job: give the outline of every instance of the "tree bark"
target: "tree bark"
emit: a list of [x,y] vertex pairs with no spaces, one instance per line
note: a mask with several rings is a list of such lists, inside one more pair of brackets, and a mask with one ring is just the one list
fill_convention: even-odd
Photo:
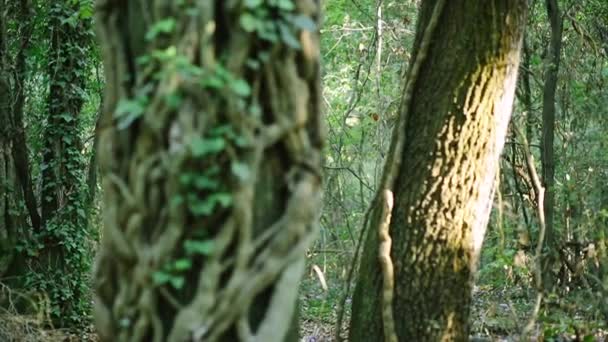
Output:
[[23,195],[33,229],[40,232],[41,224],[41,219],[38,209],[38,203],[35,195],[31,178],[29,156],[25,131],[23,120],[25,99],[26,56],[26,52],[30,42],[33,26],[31,22],[32,12],[31,5],[29,0],[20,0],[18,7],[18,16],[17,20],[20,24],[20,30],[19,49],[15,58],[15,71],[14,79],[15,85],[14,102],[11,121],[12,125],[11,134],[13,137],[12,156],[14,160]]
[[[546,239],[545,248],[551,252],[555,245],[555,235],[554,220],[555,198],[554,184],[555,172],[554,141],[555,130],[556,96],[562,40],[563,20],[559,9],[557,0],[546,0],[546,7],[551,29],[551,35],[549,49],[545,69],[545,80],[543,92],[542,129],[541,157],[542,165],[542,179],[545,190],[544,205],[544,210],[546,229]],[[543,263],[543,281],[545,289],[550,290],[554,285],[554,277],[551,276],[551,270],[555,257],[546,258]]]
[[[380,191],[393,191],[395,199],[389,231],[394,244],[390,256],[394,263],[395,279],[393,303],[382,302],[380,295],[386,289],[379,270],[378,253],[378,226],[383,218],[376,209],[371,211],[369,229],[354,297],[350,341],[377,341],[387,337],[382,318],[385,311],[392,310],[396,321],[395,332],[400,341],[468,341],[472,284],[494,194],[494,182],[511,112],[526,14],[526,0],[494,0],[486,1],[458,0],[446,1],[438,17],[439,23],[428,39],[423,38],[427,27],[432,22],[438,1],[428,0],[422,2],[410,75],[404,96],[400,111],[403,130],[397,129],[392,139],[403,140],[403,150],[392,149],[396,155],[388,160],[385,170],[397,165],[395,182]],[[418,58],[418,54],[429,44],[427,58]],[[421,63],[419,74],[414,73],[417,63]]]
[[268,2],[196,0],[179,6],[175,1],[161,6],[150,0],[123,2],[101,0],[97,1],[97,22],[104,58],[107,87],[105,92],[98,154],[104,192],[104,231],[95,274],[95,319],[102,341],[295,341],[297,285],[303,270],[305,249],[314,238],[320,202],[323,132],[320,125],[319,49],[317,24],[320,8],[318,1],[299,0],[279,5]]
[[[47,33],[50,41],[48,66],[49,88],[49,95],[47,99],[47,121],[44,127],[41,173],[42,182],[41,197],[41,216],[42,228],[37,237],[42,243],[37,257],[32,260],[32,272],[30,276],[49,297],[54,324],[58,326],[67,326],[77,323],[90,305],[88,299],[84,297],[87,286],[87,275],[90,271],[90,250],[87,245],[89,233],[87,210],[85,164],[80,133],[79,117],[84,102],[85,86],[89,69],[87,57],[91,39],[91,20],[79,17],[80,4],[69,0],[49,2],[49,21]],[[53,279],[51,283],[42,277]]]
[[[4,276],[11,264],[15,253],[14,244],[16,240],[16,234],[14,225],[15,207],[15,188],[18,184],[15,178],[14,165],[11,154],[12,143],[9,132],[11,126],[10,121],[10,117],[12,108],[11,103],[11,81],[7,63],[7,56],[8,52],[7,45],[6,22],[5,13],[0,13],[0,277]],[[0,0],[0,7],[5,8],[4,0]]]

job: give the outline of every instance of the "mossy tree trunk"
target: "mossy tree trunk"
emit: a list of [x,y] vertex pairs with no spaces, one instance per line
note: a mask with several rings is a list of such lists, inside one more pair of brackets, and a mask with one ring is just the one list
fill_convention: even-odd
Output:
[[[385,170],[391,170],[395,164],[395,181],[379,191],[383,195],[388,189],[395,195],[389,230],[393,243],[390,255],[394,266],[394,297],[390,303],[383,300],[381,294],[387,291],[385,278],[380,271],[378,228],[387,217],[372,209],[354,300],[350,334],[350,341],[379,341],[392,333],[384,331],[383,313],[390,312],[396,318],[395,331],[399,341],[466,341],[469,337],[468,322],[474,273],[492,204],[495,178],[511,112],[526,14],[526,0],[451,0],[447,1],[425,0],[421,6],[410,76],[400,111],[402,126],[397,126],[393,139],[402,142],[402,149],[392,148]],[[373,207],[384,205],[377,198]],[[419,57],[422,48],[429,54]],[[438,19],[436,28],[430,24]]]
[[320,201],[320,182],[323,135],[321,127],[318,36],[319,2],[311,0],[277,1],[222,1],[200,0],[161,2],[148,0],[123,2],[103,0],[97,1],[97,21],[104,58],[107,85],[100,131],[99,157],[104,197],[104,230],[95,273],[95,319],[102,341],[295,341],[298,337],[294,328],[298,282],[303,271],[304,251],[314,237]]

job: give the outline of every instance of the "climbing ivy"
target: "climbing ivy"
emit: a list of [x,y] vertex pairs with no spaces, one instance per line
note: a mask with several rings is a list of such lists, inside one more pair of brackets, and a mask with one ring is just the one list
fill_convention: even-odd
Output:
[[88,58],[92,35],[91,26],[92,1],[67,0],[50,3],[48,11],[48,33],[50,40],[48,67],[49,90],[47,104],[47,113],[42,148],[43,162],[40,168],[42,180],[41,197],[43,226],[23,248],[28,251],[30,268],[25,280],[26,285],[48,296],[51,316],[60,326],[82,323],[90,310],[90,300],[87,295],[89,286],[88,281],[92,256],[88,215],[85,170],[86,161],[83,152],[81,112],[86,96],[84,89],[90,68]]

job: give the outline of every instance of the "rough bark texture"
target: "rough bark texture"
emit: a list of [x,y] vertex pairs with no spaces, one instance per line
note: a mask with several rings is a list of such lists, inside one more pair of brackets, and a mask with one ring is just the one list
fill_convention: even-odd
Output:
[[[562,40],[562,33],[563,21],[559,9],[557,0],[546,0],[546,7],[551,29],[551,36],[548,56],[546,61],[545,78],[543,93],[542,128],[541,154],[542,166],[542,180],[545,191],[544,206],[544,210],[546,229],[546,248],[551,250],[555,243],[554,213],[555,203],[554,187],[555,179],[555,168],[554,145],[555,127],[556,95]],[[554,286],[554,281],[551,275],[551,266],[555,257],[550,257],[545,259],[543,269],[544,287],[549,290]]]
[[[99,156],[104,193],[104,231],[95,274],[95,318],[102,341],[297,341],[294,327],[298,282],[303,271],[304,251],[314,237],[320,201],[320,170],[323,135],[321,131],[318,36],[319,2],[310,0],[294,0],[295,8],[280,8],[267,2],[203,0],[162,2],[149,0],[124,2],[103,0],[97,1],[97,21],[104,57],[107,86],[104,99]],[[296,16],[305,27],[294,25]],[[250,26],[257,20],[262,26]]]
[[[402,153],[394,157],[401,162],[394,188],[395,201],[390,228],[393,246],[391,255],[395,271],[395,293],[393,306],[397,335],[400,341],[468,341],[468,320],[470,308],[470,297],[476,265],[492,203],[493,186],[511,112],[526,12],[526,0],[490,1],[456,0],[446,2],[437,27],[430,42],[429,52],[414,83],[412,101],[402,103],[400,116],[406,114],[404,129],[396,134],[403,134],[404,145]],[[381,299],[382,280],[379,272],[377,227],[379,215],[372,215],[353,304],[353,313],[350,331],[350,341],[378,341],[384,335],[382,321],[383,305]],[[424,43],[422,38],[437,1],[427,0],[421,6],[414,57]]]

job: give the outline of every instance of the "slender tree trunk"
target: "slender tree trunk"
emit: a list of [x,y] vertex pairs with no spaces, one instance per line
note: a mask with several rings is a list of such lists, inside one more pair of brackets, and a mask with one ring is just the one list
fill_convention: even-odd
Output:
[[35,231],[40,231],[41,224],[41,220],[31,178],[29,156],[23,118],[24,114],[25,96],[26,60],[26,52],[29,45],[33,28],[32,19],[32,9],[29,0],[21,0],[18,6],[17,17],[20,27],[19,49],[15,58],[15,72],[14,80],[15,84],[14,103],[12,110],[12,130],[13,142],[12,153],[21,187],[32,225]]
[[522,91],[521,99],[525,109],[526,114],[525,129],[527,140],[531,144],[534,140],[535,125],[534,114],[532,104],[532,95],[530,79],[531,73],[532,73],[530,60],[531,58],[531,53],[528,42],[528,39],[524,38],[523,58],[522,62],[524,69],[520,76]]
[[150,0],[122,2],[102,0],[97,1],[97,23],[104,56],[106,79],[99,157],[104,193],[104,231],[95,274],[95,318],[102,341],[297,341],[295,325],[297,289],[304,265],[304,251],[315,236],[320,200],[320,183],[323,135],[321,131],[318,34],[319,5],[317,1],[272,2],[203,0],[162,3]]
[[[15,178],[14,165],[11,154],[12,141],[10,132],[11,124],[10,116],[12,111],[11,100],[12,91],[10,86],[11,82],[10,74],[7,63],[8,57],[6,26],[6,22],[5,11],[0,14],[0,277],[4,276],[11,264],[15,253],[14,245],[16,238],[14,223],[15,201],[15,186],[18,184]],[[5,8],[6,5],[4,0],[0,0],[0,8]]]
[[[542,121],[543,123],[541,148],[542,174],[542,179],[545,190],[544,205],[544,211],[546,226],[546,241],[545,246],[550,252],[555,246],[555,235],[554,220],[555,198],[554,184],[555,172],[554,141],[555,129],[556,97],[562,40],[563,20],[559,9],[557,0],[546,0],[546,7],[551,29],[551,35],[548,55],[546,60],[545,79],[543,94],[543,102]],[[545,289],[550,290],[554,285],[554,280],[551,274],[551,270],[553,263],[553,257],[545,258],[543,269],[544,279],[543,281]]]
[[[4,279],[5,284],[18,288],[23,285],[18,277],[25,273],[25,254],[19,252],[15,246],[19,243],[23,244],[30,237],[26,233],[29,229],[26,216],[22,209],[24,201],[18,163],[14,157],[14,153],[19,140],[18,134],[15,134],[16,128],[15,117],[19,107],[18,94],[21,81],[13,66],[15,59],[11,56],[7,31],[8,21],[13,18],[8,17],[9,11],[4,11],[0,16],[0,276]],[[0,2],[0,8],[7,8],[8,4],[4,0]],[[18,52],[17,65],[22,54]],[[11,301],[10,305],[20,305]],[[36,218],[32,217],[32,223]],[[3,302],[2,305],[9,304]]]
[[[387,215],[376,209],[371,211],[369,229],[353,303],[350,340],[354,342],[386,340],[415,341],[468,341],[472,284],[478,258],[491,208],[496,174],[511,112],[526,14],[526,0],[449,0],[441,9],[442,1],[427,0],[422,2],[412,65],[400,111],[400,120],[393,137],[393,144],[384,173],[396,172],[394,183],[380,189],[380,194],[394,194],[394,209]],[[394,290],[386,285],[392,282],[379,271],[379,226],[388,219],[393,248],[390,256],[395,266]],[[395,316],[395,337],[385,330],[387,311]],[[387,301],[387,291],[394,291],[394,300]],[[375,200],[374,208],[390,203]],[[438,20],[439,24],[433,29],[433,21]]]
[[87,207],[91,208],[94,206],[97,193],[98,181],[98,160],[97,156],[99,148],[99,140],[101,117],[102,104],[100,104],[100,110],[97,117],[94,131],[93,144],[90,158],[88,163],[87,182]]

